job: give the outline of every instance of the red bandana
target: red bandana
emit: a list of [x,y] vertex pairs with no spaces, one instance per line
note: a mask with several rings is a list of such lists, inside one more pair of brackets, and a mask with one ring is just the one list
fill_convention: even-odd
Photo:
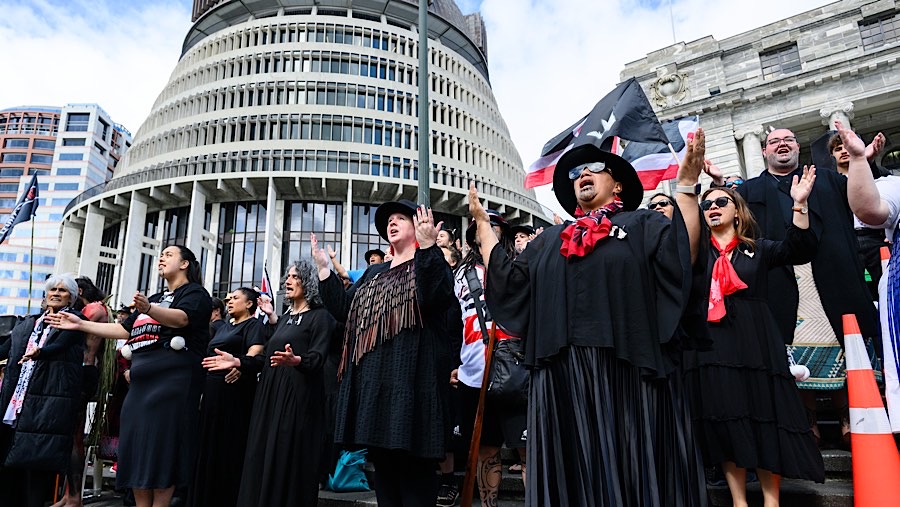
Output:
[[708,322],[719,322],[726,313],[724,302],[724,297],[748,286],[740,279],[727,256],[728,252],[734,251],[739,242],[737,236],[723,248],[719,244],[715,238],[711,238],[712,245],[718,250],[719,256],[713,265],[708,310]]
[[583,257],[592,251],[598,243],[608,236],[612,224],[608,217],[614,215],[623,209],[623,203],[617,196],[613,202],[585,215],[580,208],[576,209],[575,216],[577,220],[565,228],[560,235],[562,242],[560,252],[568,261],[575,257]]

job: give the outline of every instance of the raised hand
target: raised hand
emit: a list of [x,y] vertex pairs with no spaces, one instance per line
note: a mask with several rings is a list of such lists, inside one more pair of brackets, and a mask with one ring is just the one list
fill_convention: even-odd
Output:
[[477,190],[473,181],[470,185],[469,194],[469,211],[474,221],[490,222],[490,218],[479,199]]
[[334,260],[337,254],[331,245],[326,245],[327,254],[332,261]]
[[879,132],[870,144],[866,146],[865,151],[865,156],[867,160],[872,161],[883,149],[886,143],[886,139],[883,133]]
[[329,269],[329,257],[325,250],[319,247],[317,238],[315,234],[311,232],[310,237],[312,256],[316,264],[319,269]]
[[66,312],[57,312],[55,313],[46,315],[44,318],[44,323],[52,327],[63,330],[80,330],[81,328],[82,319],[73,314]]
[[275,351],[273,355],[270,359],[270,364],[272,367],[281,366],[296,366],[300,364],[301,360],[299,356],[294,355],[292,348],[290,344],[285,344],[285,351]]
[[686,185],[693,185],[699,180],[699,176],[706,166],[705,161],[705,132],[701,127],[692,136],[688,136],[687,152],[679,167],[677,179],[679,184]]
[[704,159],[704,165],[703,172],[710,176],[715,184],[720,186],[725,183],[725,179],[723,174],[720,168],[714,163],[708,159]]
[[261,312],[270,317],[274,312],[272,300],[269,296],[262,295],[257,299],[257,305]]
[[792,180],[792,184],[790,194],[794,201],[799,204],[805,204],[812,189],[816,178],[816,170],[814,166],[810,167],[804,166],[802,177],[794,176]]
[[416,214],[412,217],[416,235],[416,239],[421,249],[429,248],[434,245],[440,229],[444,222],[435,224],[432,209],[422,205],[417,208]]
[[835,121],[835,126],[841,138],[842,144],[844,148],[851,157],[861,157],[865,156],[867,150],[863,142],[852,130],[845,128],[841,121]]
[[142,313],[145,314],[149,311],[151,303],[150,303],[148,298],[143,294],[136,292],[133,300],[135,308]]
[[220,350],[216,348],[214,350],[216,356],[202,358],[202,367],[210,371],[221,371],[240,367],[240,361],[231,354]]

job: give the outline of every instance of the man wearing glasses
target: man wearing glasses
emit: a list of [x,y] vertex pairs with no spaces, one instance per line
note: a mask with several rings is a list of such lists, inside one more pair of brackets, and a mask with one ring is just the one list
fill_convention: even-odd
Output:
[[[767,135],[762,148],[767,168],[764,172],[740,185],[738,191],[746,200],[760,227],[761,237],[773,240],[783,240],[794,213],[810,214],[810,227],[816,234],[820,242],[817,256],[810,264],[796,267],[786,266],[769,270],[768,301],[785,342],[796,346],[795,359],[812,367],[818,363],[820,375],[800,384],[801,388],[836,390],[835,404],[838,408],[846,410],[844,374],[841,368],[832,368],[830,363],[838,361],[838,344],[843,345],[842,315],[848,313],[856,314],[864,338],[876,338],[878,334],[878,318],[865,282],[863,268],[857,253],[853,217],[847,199],[847,178],[833,171],[820,171],[806,207],[795,208],[789,193],[792,179],[803,175],[799,163],[800,146],[794,133],[787,129],[775,129]],[[804,397],[815,434],[815,398],[811,391],[804,391]],[[844,413],[842,419],[849,433],[849,421]],[[798,304],[802,310],[798,316]]]

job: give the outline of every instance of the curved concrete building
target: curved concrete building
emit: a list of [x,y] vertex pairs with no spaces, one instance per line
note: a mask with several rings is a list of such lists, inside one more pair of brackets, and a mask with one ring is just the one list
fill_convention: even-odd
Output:
[[383,202],[400,198],[417,199],[418,142],[431,144],[431,205],[452,229],[464,226],[469,181],[475,181],[483,197],[515,223],[531,223],[542,210],[531,192],[523,189],[523,167],[492,93],[488,75],[484,25],[479,14],[463,15],[452,0],[434,0],[429,13],[430,136],[418,132],[418,59],[417,6],[415,0],[195,0],[194,24],[185,39],[182,56],[112,180],[82,193],[65,211],[58,268],[95,276],[98,265],[114,266],[117,281],[106,288],[126,303],[135,291],[157,290],[156,257],[165,244],[185,243],[201,257],[206,286],[217,296],[239,287],[259,284],[264,264],[275,279],[289,260],[309,252],[309,232],[335,247],[348,270],[363,266],[362,252],[383,244],[374,227],[374,207]]

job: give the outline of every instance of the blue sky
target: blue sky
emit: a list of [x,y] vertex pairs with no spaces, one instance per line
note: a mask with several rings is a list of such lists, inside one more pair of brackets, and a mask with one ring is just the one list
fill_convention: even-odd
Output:
[[[590,110],[596,101],[614,87],[625,64],[673,43],[672,25],[674,20],[676,40],[689,42],[709,35],[721,39],[830,3],[822,0],[755,0],[752,5],[704,0],[674,0],[670,11],[669,0],[456,0],[464,14],[480,10],[487,26],[490,76],[495,96],[526,168],[536,158],[544,142]],[[190,0],[0,0],[0,68],[5,72],[0,84],[0,109],[20,105],[62,105],[69,103],[97,102],[116,120],[135,133],[163,88],[180,55],[181,45],[190,24]]]

